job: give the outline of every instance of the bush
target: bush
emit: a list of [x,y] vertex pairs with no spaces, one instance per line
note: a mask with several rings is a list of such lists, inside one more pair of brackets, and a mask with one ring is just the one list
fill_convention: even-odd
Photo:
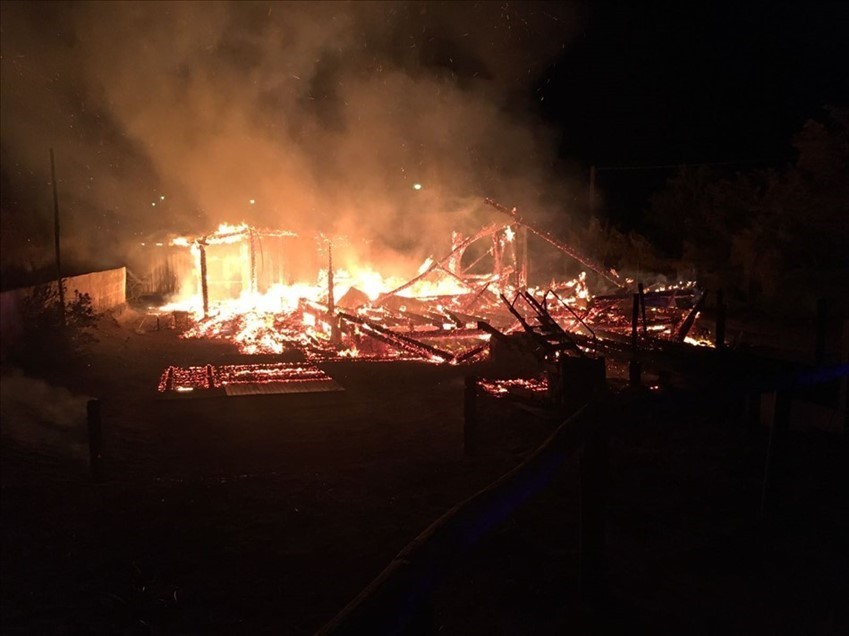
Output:
[[[21,337],[11,351],[13,361],[23,368],[29,370],[36,370],[74,363],[82,358],[88,346],[96,340],[92,332],[96,327],[97,318],[89,294],[82,294],[75,290],[72,299],[65,298],[65,306],[63,315],[57,284],[50,283],[37,286],[24,298],[21,313],[23,322]],[[66,283],[62,280],[63,290]]]

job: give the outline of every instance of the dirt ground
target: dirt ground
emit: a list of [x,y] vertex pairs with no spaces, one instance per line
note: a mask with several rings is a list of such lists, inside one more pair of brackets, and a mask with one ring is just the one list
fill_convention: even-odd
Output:
[[[139,315],[127,313],[100,321],[97,343],[82,367],[54,370],[47,384],[22,379],[14,400],[3,382],[1,610],[3,633],[301,634],[314,632],[362,589],[416,535],[442,513],[516,465],[544,440],[556,424],[493,401],[483,405],[479,456],[463,457],[463,369],[412,363],[335,363],[321,367],[347,390],[338,393],[220,398],[162,399],[155,387],[167,364],[225,363],[240,359],[229,346],[179,340],[172,330],[137,333]],[[842,633],[847,624],[849,517],[845,438],[794,431],[794,481],[779,515],[762,522],[757,511],[767,436],[719,412],[647,412],[613,432],[608,539],[610,595],[601,606],[582,601],[577,582],[577,511],[574,466],[477,547],[438,591],[434,601],[435,631],[454,634],[599,633]],[[95,485],[88,478],[83,415],[87,396],[102,399],[107,482]]]
[[[176,400],[162,398],[155,388],[166,365],[234,362],[241,359],[230,346],[180,340],[172,330],[136,333],[139,315],[101,320],[91,357],[73,374],[54,373],[49,386],[37,383],[34,401],[66,400],[78,416],[59,426],[38,402],[3,414],[2,478],[2,610],[4,631],[38,633],[118,632],[123,633],[306,633],[314,631],[363,588],[412,537],[448,508],[492,481],[539,444],[552,424],[534,421],[484,459],[472,462],[462,455],[463,369],[415,363],[338,363],[323,368],[347,390],[335,393]],[[102,400],[106,484],[88,481],[84,426],[85,396]]]

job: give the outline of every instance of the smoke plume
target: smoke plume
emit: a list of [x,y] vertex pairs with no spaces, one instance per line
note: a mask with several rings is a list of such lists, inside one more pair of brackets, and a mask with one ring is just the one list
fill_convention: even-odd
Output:
[[222,222],[368,238],[376,249],[415,251],[433,236],[444,235],[486,195],[529,209],[566,201],[566,186],[554,163],[557,135],[535,118],[531,87],[554,56],[561,53],[579,24],[579,10],[561,3],[318,2],[302,3],[8,3],[2,5],[2,82],[3,264],[36,268],[48,262],[53,232],[48,149],[54,146],[66,260],[92,266],[122,264],[130,246],[155,233],[206,232]]

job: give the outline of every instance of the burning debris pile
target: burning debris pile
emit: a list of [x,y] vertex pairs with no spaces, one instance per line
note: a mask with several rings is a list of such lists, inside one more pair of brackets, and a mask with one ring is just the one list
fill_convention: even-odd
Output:
[[[453,233],[451,249],[440,258],[428,258],[411,279],[384,277],[370,267],[349,270],[333,266],[333,241],[319,235],[319,249],[312,249],[313,282],[304,273],[304,264],[286,260],[299,238],[292,232],[259,230],[245,225],[221,225],[217,231],[203,237],[175,239],[172,244],[190,249],[195,267],[184,299],[159,308],[158,312],[187,312],[193,319],[182,337],[232,340],[243,354],[277,354],[297,350],[310,362],[344,359],[377,360],[410,359],[453,364],[472,362],[488,356],[492,338],[506,343],[512,334],[522,334],[543,357],[554,351],[577,351],[603,339],[627,337],[639,318],[643,339],[683,341],[693,327],[700,308],[701,292],[692,284],[640,289],[640,316],[628,282],[521,218],[515,211],[486,200],[509,218],[486,226],[469,236]],[[596,274],[614,293],[592,296],[585,272],[569,281],[554,281],[543,287],[528,284],[528,234],[535,235]],[[173,370],[163,375],[162,391],[197,383]]]
[[272,364],[212,365],[185,367],[169,366],[162,375],[158,389],[162,392],[188,393],[196,391],[215,392],[231,395],[244,395],[262,393],[293,393],[339,391],[341,387],[321,370],[309,364],[291,363],[274,363]]

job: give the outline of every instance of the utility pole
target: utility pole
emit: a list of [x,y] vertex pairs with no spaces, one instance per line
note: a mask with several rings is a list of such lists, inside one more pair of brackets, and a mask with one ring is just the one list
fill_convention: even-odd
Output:
[[595,206],[595,191],[596,173],[596,169],[595,165],[591,165],[590,168],[589,195],[589,203],[590,213],[594,212]]
[[56,275],[59,297],[60,324],[64,327],[66,326],[66,312],[64,288],[62,277],[60,242],[60,233],[59,210],[54,154],[53,148],[50,148],[51,178],[52,184],[54,215],[54,233],[55,249]]

